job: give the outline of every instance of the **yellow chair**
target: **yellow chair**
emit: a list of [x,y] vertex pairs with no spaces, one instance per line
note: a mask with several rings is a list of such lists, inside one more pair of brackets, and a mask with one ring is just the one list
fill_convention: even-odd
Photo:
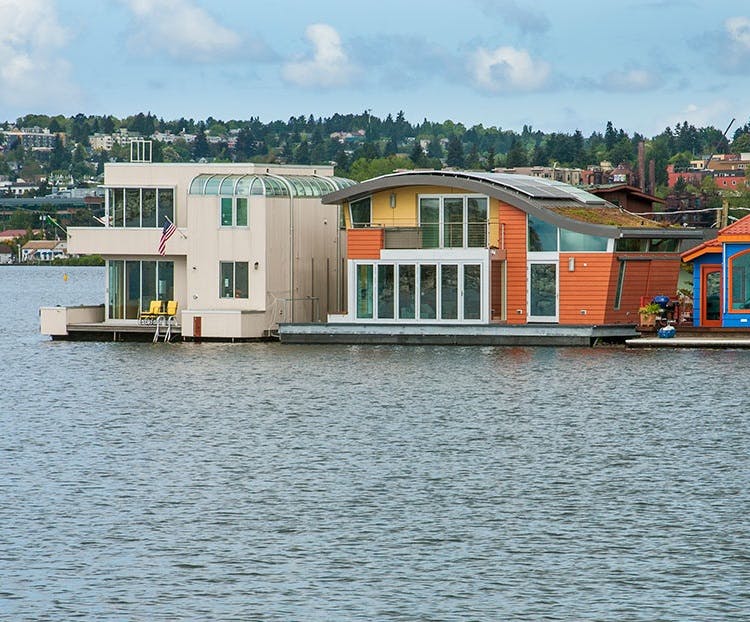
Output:
[[139,314],[138,320],[140,324],[146,324],[151,323],[155,321],[156,317],[162,313],[162,302],[158,300],[152,300],[149,305],[149,309],[140,311]]
[[178,307],[178,301],[174,300],[170,300],[166,302],[166,306],[165,310],[160,312],[159,315],[167,316],[168,317],[172,317],[176,315]]

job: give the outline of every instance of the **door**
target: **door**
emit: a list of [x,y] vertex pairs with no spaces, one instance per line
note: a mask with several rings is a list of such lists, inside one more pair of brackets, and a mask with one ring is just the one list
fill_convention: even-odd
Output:
[[545,262],[530,262],[528,276],[528,322],[547,322],[556,323],[558,319],[558,276],[557,263]]
[[701,266],[701,286],[700,309],[700,325],[708,327],[721,327],[721,313],[722,281],[721,277],[722,269],[720,265],[713,264]]

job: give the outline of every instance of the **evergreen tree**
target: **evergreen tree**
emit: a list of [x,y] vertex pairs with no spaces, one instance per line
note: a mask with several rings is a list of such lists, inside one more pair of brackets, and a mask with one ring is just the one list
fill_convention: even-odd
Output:
[[412,150],[409,157],[413,164],[415,168],[426,168],[428,163],[427,164],[427,159],[423,149],[418,139],[416,139]]
[[430,141],[428,147],[427,154],[429,158],[443,158],[444,154],[442,146],[438,138],[434,136]]
[[460,168],[464,166],[464,153],[462,141],[457,134],[452,134],[449,140],[447,151],[447,155],[446,164],[450,167]]
[[486,160],[485,166],[486,170],[491,171],[495,168],[495,162],[496,156],[495,151],[493,146],[490,146],[487,151]]
[[297,164],[311,164],[310,150],[308,142],[306,140],[302,140],[295,150],[294,155],[294,162]]
[[192,155],[195,160],[209,157],[211,152],[205,133],[204,124],[199,124],[195,139],[192,146]]
[[510,148],[506,156],[506,166],[510,168],[528,165],[528,158],[521,141],[514,138]]

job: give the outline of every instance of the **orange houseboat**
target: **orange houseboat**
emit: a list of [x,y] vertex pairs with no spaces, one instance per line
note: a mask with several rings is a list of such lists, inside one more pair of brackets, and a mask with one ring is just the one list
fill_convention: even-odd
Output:
[[664,225],[625,211],[599,197],[569,185],[545,179],[513,174],[456,171],[408,171],[375,178],[326,195],[322,202],[340,205],[341,226],[346,229],[347,276],[344,313],[329,315],[329,322],[379,323],[518,324],[600,325],[637,323],[640,301],[660,294],[675,295],[680,268],[680,252],[701,243],[704,230]]

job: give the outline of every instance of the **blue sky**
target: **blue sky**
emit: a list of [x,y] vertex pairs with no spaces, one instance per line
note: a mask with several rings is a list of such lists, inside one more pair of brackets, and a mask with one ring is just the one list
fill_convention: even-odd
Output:
[[629,132],[638,131],[650,137],[681,121],[724,129],[734,116],[739,126],[750,119],[750,0],[633,0],[607,1],[587,0],[381,0],[374,2],[327,0],[0,0],[0,122],[28,114],[111,114],[118,117],[149,111],[164,119],[189,118],[246,119],[255,115],[265,122],[302,115],[326,116],[370,110],[380,117],[403,110],[408,120],[451,121],[520,130],[525,123],[546,132],[603,131],[607,120]]

